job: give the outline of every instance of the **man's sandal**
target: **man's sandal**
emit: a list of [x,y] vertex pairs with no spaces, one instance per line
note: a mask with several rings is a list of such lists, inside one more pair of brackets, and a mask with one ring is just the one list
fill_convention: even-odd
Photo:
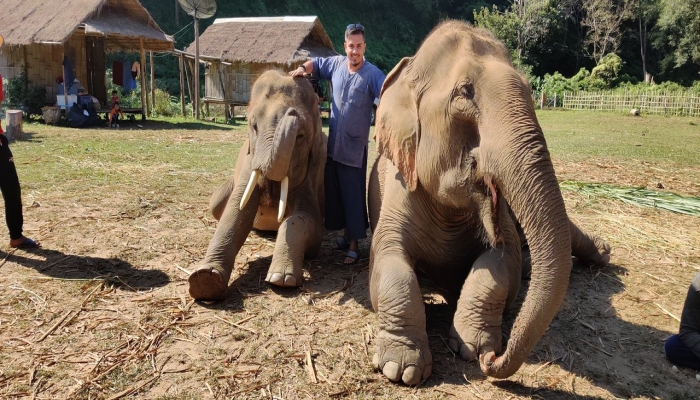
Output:
[[342,237],[337,237],[335,241],[335,245],[332,247],[336,250],[340,250],[343,251],[349,249],[350,244],[349,242],[345,240],[345,238],[341,236]]
[[352,250],[348,250],[346,254],[346,259],[349,258],[353,259],[352,260],[351,262],[347,262],[344,260],[343,264],[346,265],[352,265],[357,263],[359,259],[359,256],[357,252]]

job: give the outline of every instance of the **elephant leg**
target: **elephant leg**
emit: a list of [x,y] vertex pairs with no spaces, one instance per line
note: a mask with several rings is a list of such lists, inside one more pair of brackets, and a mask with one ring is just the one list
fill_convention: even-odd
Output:
[[503,238],[498,247],[487,250],[477,258],[462,288],[450,333],[450,347],[465,360],[476,359],[479,354],[486,354],[490,352],[500,352],[502,345],[502,320],[504,312],[512,306],[520,287],[522,262],[518,234],[505,206],[501,206],[499,217]]
[[223,213],[228,202],[230,196],[235,186],[235,177],[231,177],[215,190],[210,199],[209,204],[209,209],[214,218],[218,221],[221,217]]
[[303,273],[302,268],[305,255],[312,256],[318,254],[321,245],[322,233],[320,216],[316,217],[304,212],[295,214],[283,221],[278,231],[276,242],[271,264],[265,281],[277,286],[288,287],[294,287],[301,286],[303,279]]
[[223,300],[226,296],[228,284],[236,257],[252,228],[260,200],[261,190],[256,186],[249,200],[243,210],[239,210],[240,201],[245,189],[245,181],[235,187],[232,194],[229,198],[213,237],[210,242],[205,258],[195,271],[188,278],[190,295],[197,300],[210,300],[214,301]]
[[416,385],[431,375],[432,369],[432,361],[426,329],[426,320],[424,306],[417,278],[412,267],[401,255],[393,255],[372,257],[371,268],[370,294],[373,306],[378,315],[379,323],[379,331],[376,337],[376,352],[373,357],[373,365],[392,381],[402,381],[408,385]]
[[572,241],[572,255],[582,261],[592,263],[599,266],[607,266],[610,261],[610,257],[611,247],[606,241],[594,235],[589,234],[583,231],[570,220],[570,226]]

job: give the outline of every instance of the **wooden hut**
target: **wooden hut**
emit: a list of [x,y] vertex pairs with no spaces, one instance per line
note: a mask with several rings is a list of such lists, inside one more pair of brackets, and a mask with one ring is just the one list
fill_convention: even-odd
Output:
[[[107,104],[106,81],[106,52],[140,52],[141,88],[145,88],[145,51],[172,51],[174,40],[160,29],[146,9],[136,0],[64,0],[47,2],[42,0],[0,0],[1,19],[0,33],[5,39],[5,45],[0,51],[0,73],[6,78],[11,78],[24,72],[33,85],[46,86],[47,103],[56,103],[58,91],[57,78],[74,74],[86,91],[97,98],[103,104]],[[140,112],[145,116],[146,90],[142,90],[142,105]],[[64,60],[68,60],[72,71],[64,71]]]
[[[275,68],[288,70],[299,65],[311,57],[325,57],[337,55],[332,43],[320,21],[316,16],[286,16],[280,17],[226,18],[216,19],[199,38],[200,62],[205,65],[205,95],[203,99],[205,104],[218,103],[228,105],[247,105],[250,97],[250,89],[257,76],[268,69]],[[184,52],[176,52],[180,57],[184,57],[192,64],[195,47],[193,42]]]

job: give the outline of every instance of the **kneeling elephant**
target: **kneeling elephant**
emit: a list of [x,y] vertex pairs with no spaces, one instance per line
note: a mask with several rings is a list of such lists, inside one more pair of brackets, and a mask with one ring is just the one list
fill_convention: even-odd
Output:
[[326,159],[326,137],[322,130],[317,96],[308,80],[291,78],[277,71],[267,71],[257,79],[252,89],[248,112],[248,137],[240,151],[233,177],[216,190],[210,201],[210,211],[219,222],[204,259],[189,278],[189,292],[192,297],[199,300],[220,300],[225,298],[235,259],[252,228],[278,231],[271,264],[265,281],[278,286],[296,287],[302,284],[302,267],[304,258],[316,255],[320,248],[322,237],[323,172]]
[[[431,375],[432,358],[428,344],[424,306],[417,276],[429,276],[432,285],[456,301],[456,311],[451,329],[450,347],[465,359],[479,359],[482,370],[491,377],[506,378],[517,371],[554,318],[566,293],[573,255],[600,265],[608,264],[610,248],[603,240],[586,234],[569,221],[542,130],[538,124],[528,84],[510,63],[506,48],[489,33],[461,22],[449,21],[440,25],[429,35],[413,57],[403,59],[386,77],[377,114],[375,134],[381,156],[370,173],[369,208],[373,234],[370,256],[370,295],[379,323],[374,364],[390,379],[414,385]],[[501,324],[504,312],[515,300],[521,280],[522,255],[517,223],[521,226],[530,249],[532,264],[531,282],[503,353]]]

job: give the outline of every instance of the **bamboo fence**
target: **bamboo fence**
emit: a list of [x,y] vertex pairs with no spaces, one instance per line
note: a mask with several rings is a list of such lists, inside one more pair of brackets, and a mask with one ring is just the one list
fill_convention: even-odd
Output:
[[640,114],[654,114],[684,116],[700,116],[700,95],[690,92],[675,92],[653,93],[633,91],[615,92],[581,92],[565,92],[562,97],[561,102],[563,108],[571,110],[591,110],[621,112],[627,113],[636,108]]

